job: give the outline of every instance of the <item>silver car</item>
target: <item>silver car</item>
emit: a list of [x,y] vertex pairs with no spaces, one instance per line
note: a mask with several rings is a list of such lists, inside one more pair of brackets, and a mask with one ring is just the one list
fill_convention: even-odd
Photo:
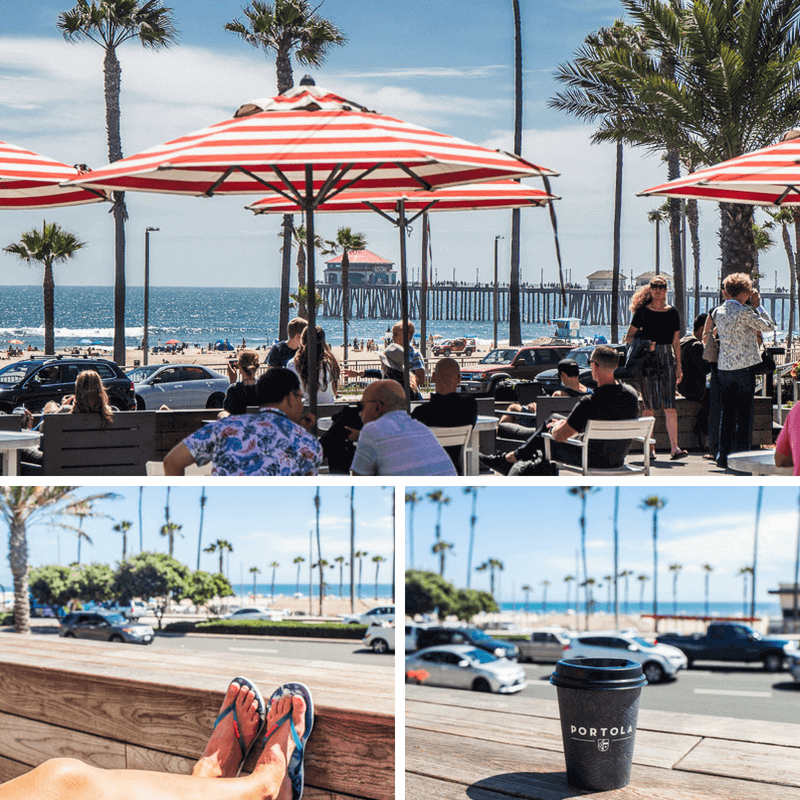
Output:
[[59,635],[65,638],[82,638],[102,641],[135,643],[140,644],[151,644],[155,633],[150,625],[131,621],[119,614],[106,612],[85,611],[67,614],[61,621]]
[[134,385],[137,410],[159,409],[163,404],[172,409],[192,409],[221,408],[230,383],[227,377],[206,366],[197,364],[153,364],[135,368],[127,374]]
[[524,670],[517,662],[495,656],[479,648],[469,645],[442,645],[421,650],[406,657],[405,664],[406,681],[428,685],[468,689],[485,692],[510,693],[521,691],[527,684]]
[[788,668],[795,681],[796,682],[800,683],[800,655],[796,654],[792,654],[788,659]]

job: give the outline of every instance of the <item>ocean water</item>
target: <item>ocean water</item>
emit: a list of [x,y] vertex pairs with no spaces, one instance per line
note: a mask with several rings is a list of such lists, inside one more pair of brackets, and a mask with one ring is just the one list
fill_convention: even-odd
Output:
[[[369,570],[365,562],[361,586],[356,581],[355,590],[356,597],[368,600],[375,598],[375,584],[374,579],[370,582],[367,577],[370,572],[374,577],[374,569],[370,563]],[[327,586],[326,596],[333,597],[339,597],[339,578],[338,569],[329,570],[326,576]],[[275,583],[275,598],[278,603],[280,596],[293,597],[295,593],[296,583]],[[308,570],[307,565],[302,565],[299,586],[299,592],[307,598],[309,593]],[[237,595],[251,595],[253,590],[253,583],[245,581],[244,583],[232,583],[232,588]],[[391,598],[392,590],[391,584],[379,582],[377,587],[379,599]],[[268,597],[271,593],[271,584],[262,582],[256,584],[256,594]],[[342,588],[342,597],[349,598],[350,587],[348,571],[345,567]],[[314,570],[313,596],[318,597],[319,590],[318,577],[318,570]]]
[[[745,609],[743,602],[713,602],[709,603],[709,614],[713,616],[727,617],[742,616]],[[705,601],[679,601],[677,605],[677,614],[687,616],[705,616]],[[756,613],[760,616],[779,616],[781,612],[779,602],[756,602]],[[500,604],[502,611],[525,612],[524,596],[516,601],[505,601]],[[575,603],[547,602],[547,613],[564,613],[569,609],[575,610]],[[613,599],[609,610],[605,594],[597,594],[595,598],[595,612],[604,612],[613,613]],[[659,599],[658,614],[673,615],[673,604],[671,600]],[[638,594],[630,593],[627,611],[632,614],[640,613]],[[652,594],[649,598],[645,595],[641,613],[648,614],[652,613]],[[537,603],[532,600],[529,605],[530,613],[542,614],[542,605],[540,597]],[[620,613],[626,613],[624,597],[620,597],[619,602]],[[750,613],[749,597],[746,606],[746,616]],[[585,605],[581,601],[581,613],[584,613]]]
[[[150,291],[150,346],[173,339],[203,346],[226,337],[234,346],[244,339],[251,348],[271,344],[278,338],[279,288],[242,288],[152,287]],[[57,286],[55,294],[55,338],[57,347],[75,346],[85,339],[110,347],[113,343],[113,287]],[[14,338],[41,349],[44,341],[42,298],[41,288],[37,286],[8,286],[0,288],[0,347]],[[472,336],[485,345],[491,344],[494,324],[436,320],[428,322],[428,333],[444,337]],[[129,287],[126,308],[126,344],[130,347],[139,346],[143,331],[143,292],[141,287]],[[348,338],[373,339],[380,345],[394,320],[356,319],[350,321]],[[342,324],[340,319],[321,317],[318,323],[325,329],[329,342],[334,345],[342,345]],[[523,324],[524,341],[552,333],[551,325]],[[586,326],[582,332],[586,338],[600,333],[608,338],[611,330],[604,326]],[[508,340],[508,323],[500,323],[499,338]],[[413,319],[418,332],[419,321]]]

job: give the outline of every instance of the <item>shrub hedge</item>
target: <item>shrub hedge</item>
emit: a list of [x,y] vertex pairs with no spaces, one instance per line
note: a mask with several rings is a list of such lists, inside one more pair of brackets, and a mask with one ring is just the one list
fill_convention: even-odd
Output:
[[361,640],[366,632],[367,626],[341,623],[306,623],[295,621],[235,620],[213,619],[199,622],[183,621],[169,623],[164,627],[165,632],[180,633],[198,632],[265,636],[269,635],[276,636],[312,637]]

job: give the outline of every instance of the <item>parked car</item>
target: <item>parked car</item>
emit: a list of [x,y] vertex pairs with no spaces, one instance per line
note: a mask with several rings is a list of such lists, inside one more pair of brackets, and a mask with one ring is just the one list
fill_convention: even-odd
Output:
[[520,661],[556,662],[565,656],[565,650],[569,647],[570,637],[562,629],[552,628],[544,628],[533,631],[527,641],[516,641],[520,651]]
[[770,639],[764,638],[760,633],[741,623],[710,623],[706,634],[695,634],[684,636],[672,633],[656,637],[658,642],[674,646],[684,653],[690,666],[697,660],[746,662],[744,663],[762,662],[765,670],[775,672],[783,669],[786,659],[796,651],[796,645],[792,640]]
[[154,632],[151,626],[141,623],[129,621],[119,614],[108,612],[92,611],[88,612],[74,612],[66,615],[61,621],[59,635],[65,638],[81,638],[115,642],[123,642],[143,644],[151,644],[154,637]]
[[559,361],[565,358],[570,349],[568,346],[527,346],[500,348],[492,350],[477,363],[464,369],[461,374],[460,392],[472,395],[494,396],[498,384],[507,379],[529,380],[545,370],[555,368]]
[[156,409],[164,405],[172,409],[188,409],[221,408],[230,382],[228,378],[208,367],[197,364],[179,364],[163,363],[137,367],[129,372],[128,376],[134,385],[136,406],[137,410]]
[[483,631],[475,628],[459,628],[440,626],[436,626],[417,630],[417,645],[419,649],[448,644],[468,644],[486,651],[497,657],[504,657],[508,659],[517,659],[519,655],[519,649],[515,644],[491,637]]
[[31,356],[0,369],[0,412],[12,413],[15,408],[23,406],[33,412],[40,412],[48,402],[53,401],[60,404],[65,396],[75,394],[75,379],[82,370],[94,370],[99,374],[109,397],[110,404],[120,410],[128,410],[135,407],[134,388],[131,380],[113,361],[98,358],[63,356]]
[[468,689],[485,692],[510,693],[521,691],[527,684],[524,670],[518,663],[502,658],[498,658],[482,649],[466,644],[438,646],[424,649],[407,656],[405,660],[406,681],[420,683],[426,685]]
[[119,614],[129,619],[137,619],[147,614],[149,610],[145,603],[138,601],[132,601],[129,603],[116,603],[108,606],[107,610],[113,613]]
[[270,610],[263,607],[243,607],[225,615],[220,619],[247,620],[247,619],[254,620],[277,621],[283,620],[285,616],[282,612]]
[[364,645],[371,648],[376,653],[386,653],[390,651],[395,652],[395,627],[394,623],[371,622],[362,640]]
[[800,683],[800,653],[789,656],[788,662],[788,668],[795,682]]
[[444,340],[434,343],[432,351],[433,356],[437,356],[448,357],[452,355],[458,355],[471,356],[477,349],[477,344],[474,338],[462,338],[448,340]]
[[649,683],[658,683],[677,676],[678,671],[687,667],[687,657],[676,647],[658,643],[654,644],[634,634],[611,631],[580,634],[570,640],[569,646],[563,652],[563,658],[585,657],[590,658],[624,658],[641,663],[644,675]]
[[[576,361],[580,369],[580,380],[583,384],[595,388],[596,382],[592,376],[589,360],[595,346],[583,346],[570,350],[564,358],[572,359]],[[550,394],[562,387],[556,367],[541,372],[533,378],[534,383],[542,387],[543,393]],[[624,367],[624,361],[627,350],[627,345],[621,344],[612,344],[611,346],[620,353],[620,365],[615,372],[615,378],[630,384],[635,380],[635,375]]]
[[369,625],[375,622],[395,622],[395,605],[390,605],[372,608],[368,611],[360,614],[343,615],[342,622],[350,624],[360,624]]

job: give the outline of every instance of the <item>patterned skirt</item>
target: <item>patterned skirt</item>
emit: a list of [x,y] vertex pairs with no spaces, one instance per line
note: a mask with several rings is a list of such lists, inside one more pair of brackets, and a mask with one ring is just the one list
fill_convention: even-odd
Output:
[[672,344],[657,344],[651,355],[652,366],[640,376],[639,383],[645,409],[652,410],[675,408],[676,386],[676,366]]

